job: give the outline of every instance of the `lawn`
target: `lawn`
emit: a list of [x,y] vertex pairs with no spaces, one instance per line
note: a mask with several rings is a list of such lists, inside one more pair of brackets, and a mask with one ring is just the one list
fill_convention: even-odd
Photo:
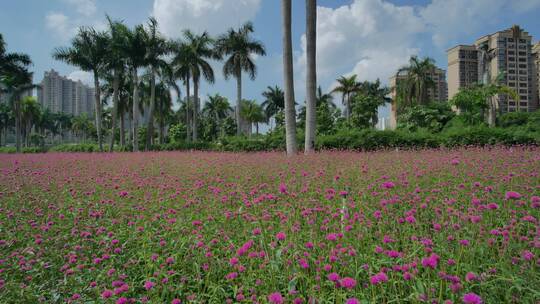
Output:
[[0,303],[301,303],[538,303],[540,299],[540,147],[493,147],[449,150],[359,152],[328,152],[288,159],[281,153],[242,154],[203,152],[163,152],[98,154],[56,153],[25,155],[0,155]]

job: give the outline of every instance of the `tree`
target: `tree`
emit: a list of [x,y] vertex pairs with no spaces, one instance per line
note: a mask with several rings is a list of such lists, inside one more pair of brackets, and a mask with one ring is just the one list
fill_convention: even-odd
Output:
[[[297,154],[296,129],[296,115],[294,91],[294,80],[292,44],[291,25],[292,21],[291,12],[291,0],[282,0],[282,16],[283,62],[284,84],[284,98],[285,120],[286,146],[287,155],[290,156]],[[278,113],[277,111],[274,115]]]
[[342,94],[342,103],[345,107],[345,116],[348,121],[350,119],[351,107],[351,99],[353,95],[361,90],[362,84],[356,80],[357,76],[356,74],[349,77],[343,76],[337,79],[338,85],[332,90],[332,94],[338,92]]
[[230,105],[228,99],[218,94],[212,96],[208,95],[208,101],[206,102],[202,112],[206,115],[214,120],[217,124],[219,128],[221,138],[225,135],[223,121],[233,110]]
[[86,141],[87,135],[88,135],[92,128],[92,124],[90,119],[87,117],[86,113],[83,113],[83,114],[73,117],[71,121],[71,128],[75,135],[79,137],[80,136],[82,136],[83,142],[84,144]]
[[[256,134],[259,135],[259,123],[267,121],[262,108],[259,104],[257,104],[255,100],[242,100],[241,107],[241,117],[245,120],[250,124],[250,130],[253,124],[255,124],[256,130]],[[248,135],[251,136],[251,129]]]
[[316,37],[317,9],[316,0],[306,0],[306,43],[307,65],[306,74],[307,72],[306,81],[306,119],[305,142],[305,153],[308,154],[314,152],[316,128],[316,90],[317,86],[316,69]]
[[284,93],[278,86],[272,87],[268,86],[266,91],[263,92],[262,95],[265,99],[261,105],[263,107],[266,117],[268,121],[278,113],[284,110],[285,104],[285,100]]
[[25,146],[29,146],[30,133],[34,125],[39,122],[41,114],[41,109],[37,102],[35,98],[31,96],[25,96],[21,101],[21,121],[23,133],[23,141],[25,144]]
[[12,106],[15,118],[16,146],[17,153],[21,152],[21,138],[22,128],[21,105],[21,93],[32,89],[37,86],[32,84],[32,74],[25,69],[14,69],[9,72],[10,76],[1,76],[0,81],[4,88],[0,90],[10,96],[10,105]]
[[[463,117],[466,122],[470,124],[477,124],[481,123],[487,119],[490,126],[495,124],[491,120],[496,118],[496,107],[492,104],[496,102],[497,95],[505,95],[519,101],[519,95],[514,90],[507,86],[501,84],[500,81],[504,75],[502,74],[497,77],[497,79],[487,84],[477,84],[471,87],[463,88],[450,100],[450,104],[459,110],[459,115]],[[489,112],[493,110],[493,114]]]
[[164,38],[162,37],[157,28],[157,21],[154,17],[150,17],[146,34],[147,39],[146,44],[147,49],[146,56],[146,61],[149,66],[150,72],[150,101],[147,126],[147,131],[145,145],[145,149],[149,150],[151,146],[154,134],[154,115],[156,104],[156,76],[159,68],[167,64],[162,57],[170,52],[170,46]]
[[113,106],[111,116],[111,136],[110,140],[109,151],[112,152],[113,150],[115,138],[117,119],[119,115],[119,99],[121,79],[125,73],[125,69],[126,63],[123,51],[126,41],[126,34],[128,30],[126,26],[121,21],[113,21],[108,15],[107,19],[109,26],[108,37],[109,41],[108,46],[108,55],[106,58],[107,70],[112,72],[112,77],[110,77],[112,84],[111,88],[112,90],[112,97]]
[[185,113],[184,122],[185,120],[186,134],[186,141],[190,142],[191,135],[190,128],[191,114],[192,108],[193,107],[189,106],[191,97],[190,92],[191,66],[191,51],[190,46],[186,43],[181,41],[177,41],[172,43],[173,52],[175,53],[172,63],[174,67],[173,75],[183,80],[186,90],[186,94],[185,101],[180,101],[180,103],[184,103],[183,112],[179,113]]
[[228,32],[220,36],[217,40],[215,50],[217,55],[221,58],[228,55],[223,67],[223,73],[226,79],[232,77],[236,78],[237,84],[237,103],[236,108],[237,134],[240,135],[242,126],[240,112],[240,105],[242,98],[242,72],[247,72],[251,80],[255,79],[257,71],[256,66],[251,55],[266,55],[265,47],[261,42],[252,38],[250,34],[254,32],[253,23],[246,23],[237,30],[229,29]]
[[159,143],[162,144],[164,143],[165,124],[171,121],[173,115],[171,107],[172,107],[172,101],[171,94],[169,88],[165,82],[159,82],[156,86],[155,92],[156,100],[156,107],[155,116],[159,127],[158,132]]
[[95,117],[98,141],[100,151],[103,151],[102,134],[101,130],[102,124],[101,120],[102,106],[100,96],[101,95],[99,81],[100,76],[106,67],[107,63],[106,59],[109,54],[109,49],[108,45],[109,41],[107,34],[104,32],[99,32],[90,27],[80,27],[78,33],[71,43],[71,47],[65,48],[57,48],[53,53],[53,57],[57,60],[65,61],[67,63],[78,67],[84,71],[92,72],[94,77],[95,97]]
[[432,78],[433,73],[436,68],[434,60],[428,57],[420,59],[416,56],[411,56],[408,65],[397,70],[396,77],[396,88],[397,92],[396,96],[397,100],[396,111],[399,112],[401,108],[418,104],[425,105],[429,103],[428,94],[428,90],[435,87],[435,83]]
[[4,132],[5,132],[12,122],[12,111],[10,107],[6,104],[2,103],[0,103],[0,146],[2,146],[2,136]]
[[187,54],[190,73],[193,79],[194,99],[194,103],[192,124],[192,137],[195,142],[198,138],[198,117],[200,109],[199,88],[201,76],[209,82],[214,83],[214,73],[208,59],[217,57],[211,47],[213,43],[213,41],[207,32],[203,32],[201,35],[197,35],[188,30],[184,32],[184,37],[186,41],[188,53]]
[[125,34],[126,38],[125,43],[122,48],[122,51],[129,67],[132,81],[132,141],[133,151],[139,151],[138,134],[138,123],[140,110],[139,109],[140,94],[139,89],[140,84],[139,82],[138,69],[147,65],[147,48],[146,44],[148,40],[147,35],[142,25],[137,25],[133,30],[128,29]]

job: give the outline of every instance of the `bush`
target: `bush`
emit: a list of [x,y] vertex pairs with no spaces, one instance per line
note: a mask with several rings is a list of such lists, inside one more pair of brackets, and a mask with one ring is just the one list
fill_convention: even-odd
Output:
[[[43,147],[23,147],[22,149],[22,153],[41,153],[48,152],[46,151],[48,150]],[[5,153],[12,154],[16,153],[16,147],[0,147],[0,153]]]
[[82,144],[63,144],[52,147],[48,150],[51,152],[98,152],[100,147],[96,144],[90,143],[84,143]]
[[527,124],[529,118],[532,114],[533,113],[525,112],[508,112],[510,113],[505,113],[499,116],[497,125],[504,128],[516,126],[523,126]]
[[172,151],[193,150],[214,150],[215,148],[213,144],[209,142],[201,142],[203,141],[194,142],[176,141],[169,143],[163,144],[159,144],[152,146],[152,150],[157,151]]

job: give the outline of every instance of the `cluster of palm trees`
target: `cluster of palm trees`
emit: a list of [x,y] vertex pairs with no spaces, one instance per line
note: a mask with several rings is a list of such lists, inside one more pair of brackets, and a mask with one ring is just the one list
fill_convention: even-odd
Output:
[[[114,20],[107,16],[109,28],[105,31],[98,31],[90,27],[81,27],[69,47],[55,49],[52,57],[78,67],[93,74],[95,87],[95,121],[100,151],[103,147],[102,112],[102,90],[108,96],[112,96],[112,120],[109,150],[113,148],[115,137],[117,121],[120,121],[120,145],[125,144],[124,118],[127,114],[131,122],[130,139],[134,152],[139,150],[138,133],[142,99],[147,99],[147,122],[144,148],[149,150],[154,141],[155,122],[159,124],[159,141],[163,141],[163,128],[172,103],[169,91],[173,89],[180,98],[180,87],[176,84],[178,80],[184,82],[186,95],[182,107],[185,111],[185,120],[187,131],[186,139],[195,141],[199,139],[199,122],[201,113],[199,91],[203,80],[213,84],[215,78],[211,60],[224,60],[223,71],[225,78],[234,77],[237,81],[237,89],[236,122],[239,133],[245,125],[241,114],[242,92],[242,74],[246,72],[251,80],[256,77],[257,70],[252,55],[265,55],[265,49],[262,43],[250,37],[254,30],[253,25],[249,22],[237,29],[230,29],[224,34],[214,38],[206,32],[199,34],[186,30],[180,40],[168,40],[160,34],[157,21],[151,17],[145,25],[140,24],[130,28],[121,21]],[[252,114],[246,113],[255,122],[260,120]],[[143,92],[145,84],[149,92]]]

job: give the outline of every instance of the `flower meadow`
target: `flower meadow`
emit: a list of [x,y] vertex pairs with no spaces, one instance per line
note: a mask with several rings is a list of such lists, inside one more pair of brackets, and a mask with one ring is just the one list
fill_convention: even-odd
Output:
[[315,303],[538,303],[540,299],[540,147],[492,147],[448,150],[354,152],[323,152],[313,155],[288,158],[281,153],[242,154],[205,152],[163,152],[149,153],[1,155],[0,163],[0,303]]

